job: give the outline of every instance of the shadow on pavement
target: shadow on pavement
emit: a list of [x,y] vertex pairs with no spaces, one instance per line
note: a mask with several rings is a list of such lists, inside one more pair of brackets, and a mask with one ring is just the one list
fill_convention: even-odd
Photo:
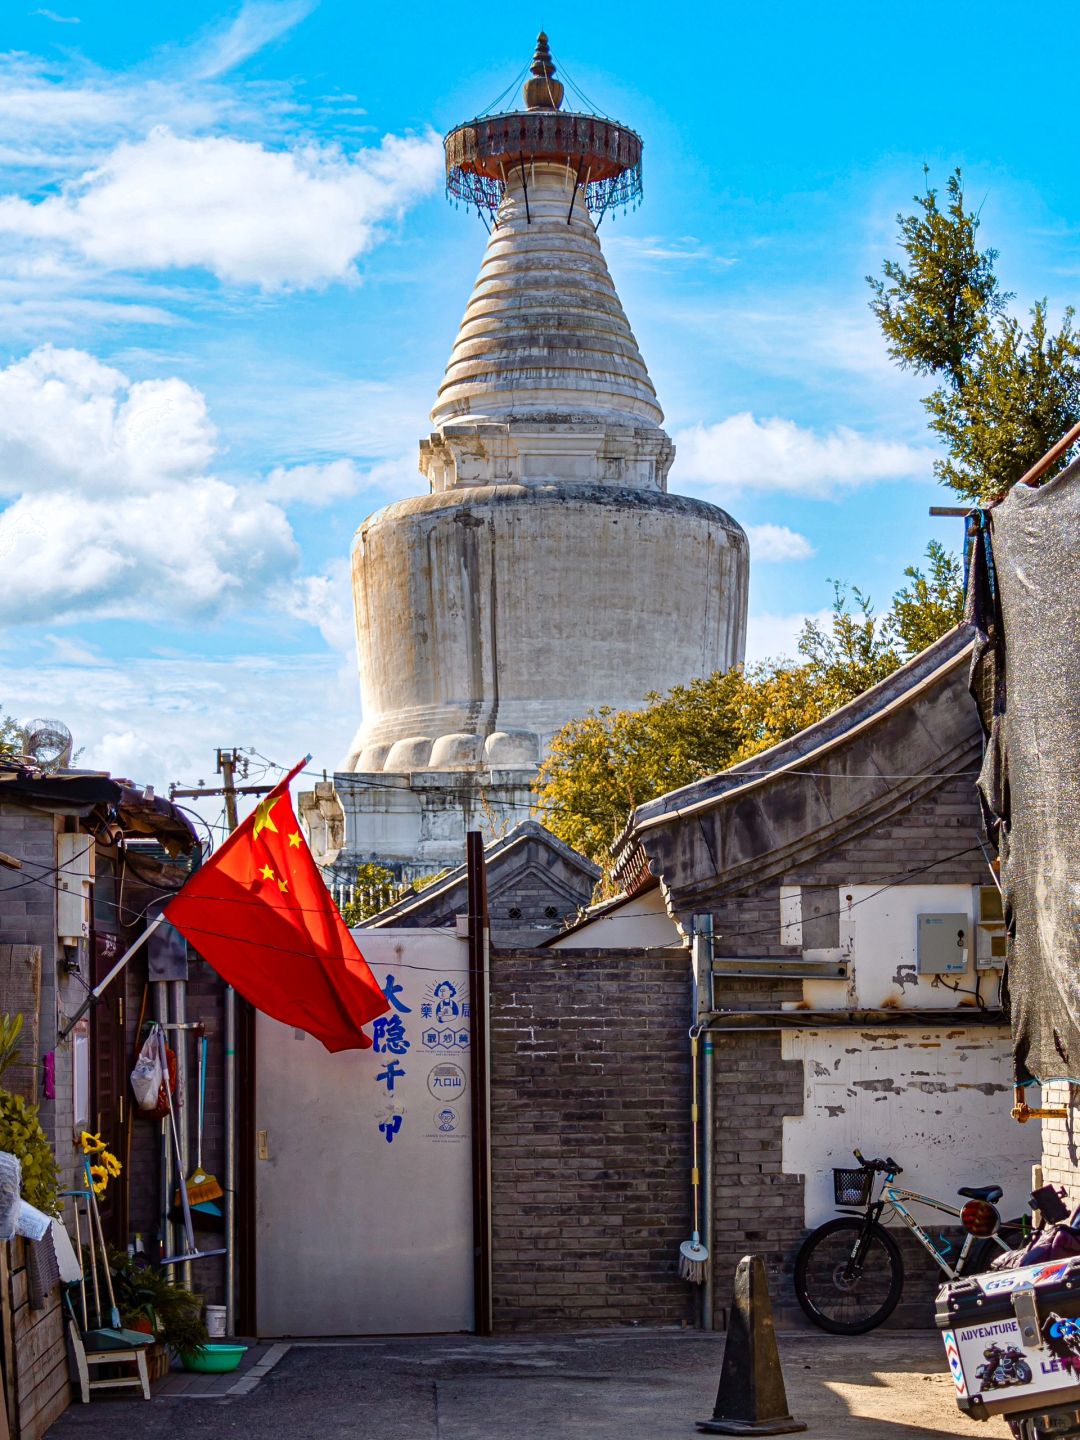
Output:
[[[73,1440],[86,1424],[118,1440],[171,1440],[211,1435],[221,1440],[455,1440],[665,1440],[696,1435],[694,1421],[711,1415],[720,1371],[724,1337],[689,1332],[635,1329],[566,1336],[531,1336],[481,1340],[469,1336],[295,1344],[248,1395],[214,1400],[162,1395],[150,1403],[128,1399],[73,1406],[49,1433],[50,1440]],[[821,1440],[936,1440],[956,1436],[1008,1440],[1004,1422],[976,1425],[958,1412],[938,1333],[882,1333],[853,1339],[806,1332],[779,1337],[791,1411]]]

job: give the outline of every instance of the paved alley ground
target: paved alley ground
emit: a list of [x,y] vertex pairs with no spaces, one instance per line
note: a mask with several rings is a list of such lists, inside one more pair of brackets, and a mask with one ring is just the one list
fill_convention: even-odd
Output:
[[[230,1377],[172,1376],[150,1402],[129,1398],[76,1403],[49,1432],[49,1440],[90,1440],[90,1431],[113,1440],[170,1440],[180,1437],[249,1440],[504,1440],[670,1440],[695,1435],[694,1421],[712,1413],[723,1350],[723,1336],[665,1330],[630,1329],[570,1335],[482,1340],[466,1336],[263,1345],[254,1349],[244,1373]],[[977,1440],[1008,1440],[1004,1422],[972,1423],[957,1411],[937,1332],[883,1332],[855,1339],[803,1332],[780,1337],[791,1411],[817,1440],[931,1440],[964,1435]]]

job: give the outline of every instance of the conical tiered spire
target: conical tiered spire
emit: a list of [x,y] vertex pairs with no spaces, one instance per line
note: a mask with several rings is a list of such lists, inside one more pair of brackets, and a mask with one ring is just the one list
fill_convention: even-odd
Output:
[[574,204],[574,176],[563,167],[538,165],[508,172],[505,196],[431,416],[437,426],[465,416],[498,421],[534,413],[620,418],[629,423],[659,425],[663,417],[648,372],[610,276],[590,215],[581,204]]
[[531,67],[531,77],[524,82],[523,96],[527,110],[558,110],[561,106],[565,90],[561,82],[554,79],[556,68],[552,60],[547,35],[542,31],[538,34],[536,47]]
[[564,94],[544,31],[540,32],[524,95],[525,110],[481,117],[455,128],[445,140],[448,193],[493,218],[487,250],[431,415],[436,432],[421,444],[421,469],[435,491],[478,484],[610,485],[664,490],[673,452],[655,391],[607,268],[591,216],[634,203],[641,195],[641,139],[612,119],[560,110]]

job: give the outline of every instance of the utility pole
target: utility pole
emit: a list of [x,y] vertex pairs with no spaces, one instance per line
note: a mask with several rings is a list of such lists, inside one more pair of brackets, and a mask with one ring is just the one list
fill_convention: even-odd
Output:
[[[236,1302],[236,1253],[237,1109],[236,1049],[237,1045],[237,1001],[234,987],[226,986],[224,997],[224,1082],[225,1116],[224,1152],[225,1289],[226,1333],[235,1334]],[[261,795],[271,793],[272,785],[236,785],[237,774],[246,779],[247,759],[236,747],[218,748],[216,772],[222,777],[222,786],[187,789],[170,786],[170,798],[223,796],[229,833],[233,833],[239,824],[237,796],[241,794]]]
[[235,750],[226,751],[219,748],[217,752],[217,770],[223,777],[226,814],[229,830],[231,834],[238,826],[238,819],[234,773],[240,758]]

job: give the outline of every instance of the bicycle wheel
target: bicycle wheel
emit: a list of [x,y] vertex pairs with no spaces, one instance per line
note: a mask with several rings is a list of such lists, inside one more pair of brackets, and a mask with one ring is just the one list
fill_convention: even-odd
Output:
[[806,1316],[819,1327],[834,1334],[863,1334],[882,1324],[895,1309],[903,1289],[903,1264],[899,1248],[885,1229],[876,1223],[848,1217],[831,1220],[814,1231],[803,1244],[796,1259],[794,1278],[796,1296]]

